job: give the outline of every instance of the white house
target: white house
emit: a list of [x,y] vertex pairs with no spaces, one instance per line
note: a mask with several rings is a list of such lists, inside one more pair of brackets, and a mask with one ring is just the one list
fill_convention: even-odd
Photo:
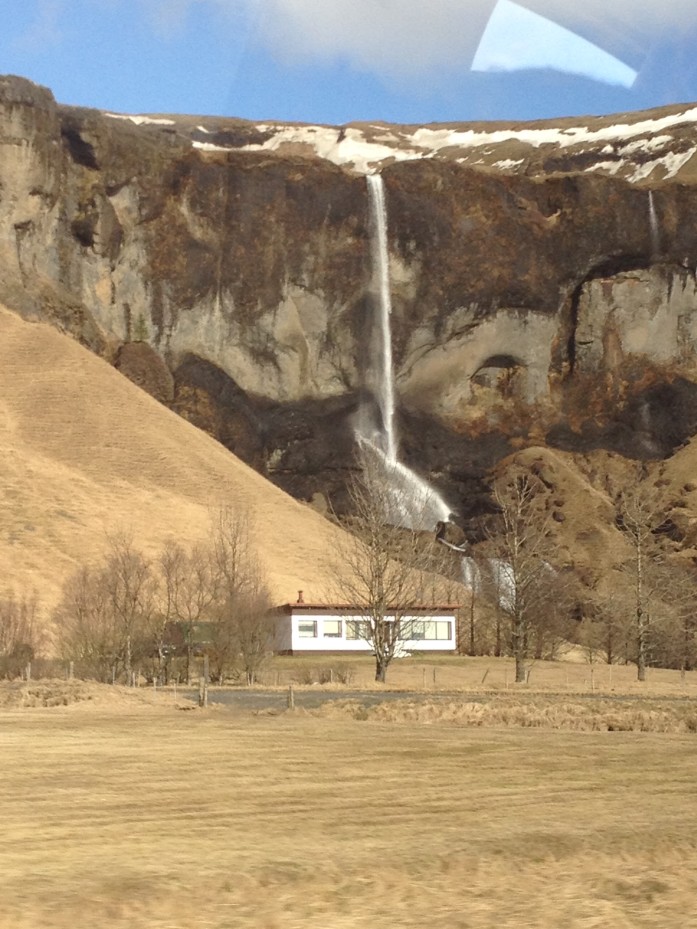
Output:
[[[354,606],[338,604],[318,604],[305,602],[301,590],[297,602],[280,605],[276,610],[275,651],[281,654],[298,654],[371,653],[372,647],[366,633],[367,618],[364,612]],[[405,636],[400,652],[454,652],[457,647],[456,606],[447,605],[434,607],[411,607],[407,615],[402,615],[400,621]],[[386,619],[391,618],[388,611]]]

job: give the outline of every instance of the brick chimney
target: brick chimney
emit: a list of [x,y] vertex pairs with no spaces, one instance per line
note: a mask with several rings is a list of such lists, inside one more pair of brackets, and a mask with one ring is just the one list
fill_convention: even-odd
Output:
[[303,590],[299,590],[298,593],[297,604],[303,604],[304,602]]

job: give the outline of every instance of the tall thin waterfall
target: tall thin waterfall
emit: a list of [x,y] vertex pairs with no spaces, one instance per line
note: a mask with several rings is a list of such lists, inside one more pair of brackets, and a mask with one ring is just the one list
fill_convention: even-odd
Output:
[[658,221],[654,200],[653,191],[649,189],[648,196],[649,219],[650,229],[652,258],[658,254],[660,246],[660,239]]
[[394,395],[391,327],[391,293],[389,275],[389,260],[387,240],[387,214],[383,178],[378,174],[367,176],[367,181],[372,223],[371,250],[373,269],[373,288],[377,298],[378,308],[378,325],[376,326],[379,346],[379,355],[377,361],[376,396],[382,420],[382,436],[384,444],[383,450],[388,462],[397,463],[397,446],[394,422]]
[[388,485],[392,508],[391,518],[397,524],[418,528],[433,529],[437,522],[449,520],[450,509],[443,499],[421,478],[398,460],[398,446],[395,423],[395,407],[391,328],[391,297],[387,235],[387,212],[383,180],[380,175],[367,175],[371,222],[372,289],[376,305],[372,340],[376,349],[372,359],[373,388],[381,420],[377,429],[362,423],[357,430],[358,440],[380,463]]

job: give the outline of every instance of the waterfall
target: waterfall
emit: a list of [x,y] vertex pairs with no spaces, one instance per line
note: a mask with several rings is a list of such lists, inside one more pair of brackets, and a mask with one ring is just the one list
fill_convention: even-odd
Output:
[[658,222],[653,193],[650,189],[648,192],[648,200],[649,218],[651,242],[651,257],[657,256],[660,248],[660,239]]
[[475,594],[481,594],[488,586],[491,590],[494,599],[503,610],[510,613],[515,608],[516,590],[515,576],[511,564],[499,559],[487,559],[480,564],[470,557],[466,556],[461,559],[462,575],[463,584]]
[[398,446],[395,423],[395,407],[391,328],[391,297],[387,235],[388,224],[384,185],[381,175],[367,175],[371,226],[372,290],[375,305],[372,340],[375,349],[371,362],[374,392],[380,416],[378,428],[369,428],[364,421],[357,429],[357,437],[362,447],[377,459],[388,485],[391,504],[391,519],[395,524],[432,530],[438,521],[449,521],[450,509],[443,499],[421,478],[398,460]]
[[378,319],[378,324],[375,328],[379,347],[377,365],[375,390],[382,421],[383,450],[388,462],[392,464],[397,462],[397,447],[394,422],[394,395],[391,329],[391,293],[389,275],[389,260],[387,238],[387,214],[383,181],[380,175],[367,175],[371,222],[371,248],[373,283],[373,290],[376,296]]

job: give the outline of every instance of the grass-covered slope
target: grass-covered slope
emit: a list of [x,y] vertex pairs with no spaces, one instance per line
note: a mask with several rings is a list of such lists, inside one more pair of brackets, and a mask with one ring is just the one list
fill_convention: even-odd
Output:
[[327,553],[335,547],[338,530],[312,510],[290,498],[201,431],[158,404],[103,361],[47,324],[29,323],[0,306],[0,590],[37,590],[46,606],[55,601],[64,578],[79,565],[99,557],[107,546],[107,533],[128,532],[142,548],[153,552],[170,538],[187,545],[205,537],[211,513],[220,503],[246,507],[251,515],[253,536],[277,601],[289,601],[301,587],[309,600],[328,595]]

